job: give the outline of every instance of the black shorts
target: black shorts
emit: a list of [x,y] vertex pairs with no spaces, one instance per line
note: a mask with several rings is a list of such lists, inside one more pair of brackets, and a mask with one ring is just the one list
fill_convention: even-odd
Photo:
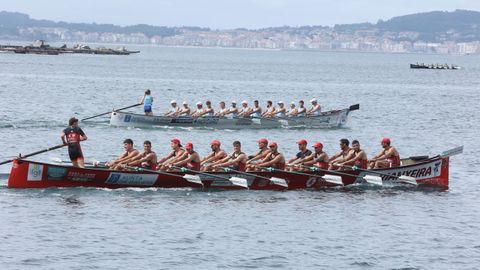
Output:
[[83,154],[81,148],[82,147],[75,145],[77,146],[69,146],[68,148],[69,156],[71,161],[77,161],[79,159],[83,159]]

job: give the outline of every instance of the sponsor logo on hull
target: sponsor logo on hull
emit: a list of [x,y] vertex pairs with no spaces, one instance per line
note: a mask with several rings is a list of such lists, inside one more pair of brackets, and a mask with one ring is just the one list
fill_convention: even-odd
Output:
[[95,179],[96,175],[95,173],[83,173],[72,171],[70,171],[67,176],[67,180],[82,182],[87,182],[92,181]]
[[29,163],[28,168],[27,182],[28,181],[40,181],[42,180],[43,170],[43,165],[33,163]]
[[49,166],[47,172],[47,180],[64,180],[66,175],[67,170],[66,168]]
[[118,173],[110,173],[109,177],[108,178],[105,183],[110,184],[124,185],[145,186],[153,186],[155,183],[158,176],[155,174],[138,174]]
[[[441,165],[443,161],[439,160],[434,162],[428,163],[422,165],[406,167],[406,168],[391,169],[378,171],[382,173],[389,174],[387,175],[382,175],[381,177],[383,181],[391,181],[396,180],[398,176],[402,176],[403,175],[413,177],[417,180],[423,180],[432,178],[437,177],[441,175]],[[367,173],[362,173],[358,176],[363,176]]]

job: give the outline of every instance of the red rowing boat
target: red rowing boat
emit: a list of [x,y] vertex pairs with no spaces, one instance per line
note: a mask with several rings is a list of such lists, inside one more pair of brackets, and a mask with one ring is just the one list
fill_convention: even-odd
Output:
[[[450,156],[461,153],[464,147],[458,147],[435,157],[411,158],[402,160],[402,166],[377,170],[326,171],[306,172],[268,171],[242,173],[232,172],[217,172],[184,174],[184,172],[122,171],[115,171],[97,167],[82,168],[20,159],[14,161],[8,181],[8,188],[37,188],[72,187],[123,188],[127,187],[192,188],[227,189],[240,189],[247,188],[255,190],[271,190],[321,188],[364,183],[369,176],[376,175],[380,179],[380,184],[401,182],[400,176],[406,176],[414,179],[413,184],[444,189],[448,189],[449,183],[449,162]],[[242,179],[245,184],[240,184],[232,179]],[[283,184],[274,179],[284,180]]]

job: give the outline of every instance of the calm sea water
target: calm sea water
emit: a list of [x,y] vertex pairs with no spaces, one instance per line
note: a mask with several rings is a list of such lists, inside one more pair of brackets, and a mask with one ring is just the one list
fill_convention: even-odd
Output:
[[[257,138],[265,137],[278,142],[282,151],[289,157],[296,152],[295,140],[322,141],[328,154],[336,152],[340,138],[358,139],[371,157],[380,150],[379,141],[382,136],[389,136],[402,155],[434,155],[459,145],[465,145],[465,154],[451,158],[450,190],[445,192],[379,188],[354,188],[323,191],[291,191],[287,192],[167,190],[163,189],[72,189],[12,190],[5,188],[9,165],[0,166],[0,263],[1,269],[115,269],[122,268],[145,269],[250,268],[323,269],[478,269],[480,264],[479,164],[478,157],[480,127],[479,56],[447,56],[441,55],[344,53],[143,47],[132,48],[143,52],[129,56],[106,56],[72,55],[50,56],[0,54],[0,161],[58,144],[61,131],[71,116],[86,117],[138,102],[145,88],[151,89],[155,98],[154,112],[165,111],[171,99],[187,102],[254,99],[290,102],[317,97],[325,109],[343,108],[360,102],[361,109],[352,113],[348,128],[331,130],[310,130],[306,129],[253,131],[172,129],[161,130],[113,128],[100,119],[97,124],[81,124],[90,139],[82,144],[87,159],[108,160],[121,153],[123,139],[131,138],[140,145],[146,139],[151,140],[155,151],[161,154],[167,153],[170,139],[174,137],[193,142],[201,154],[207,154],[209,140],[219,139],[230,152],[230,142],[240,139],[247,153],[255,151]],[[462,65],[463,70],[410,70],[408,64],[418,62]],[[54,157],[68,159],[64,149],[34,157],[44,161]]]

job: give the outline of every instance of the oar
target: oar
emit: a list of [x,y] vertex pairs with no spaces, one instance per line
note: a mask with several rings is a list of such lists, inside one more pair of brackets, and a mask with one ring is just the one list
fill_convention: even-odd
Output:
[[276,185],[282,186],[288,188],[288,184],[286,180],[282,178],[272,177],[269,178],[267,177],[260,176],[256,174],[250,173],[245,172],[236,170],[226,167],[220,167],[223,169],[227,172],[231,171],[249,176],[252,176],[261,179],[269,180],[271,182]]
[[[111,113],[112,111],[110,111],[108,112],[102,113],[100,114],[85,118],[84,118],[79,121],[83,121],[87,120],[101,116]],[[120,108],[115,110],[115,108],[113,111],[119,111],[127,109],[138,106],[142,105],[144,103],[140,103],[132,105],[126,107]]]
[[[94,167],[108,167],[104,165],[108,162],[102,162],[94,160],[90,161],[92,162],[84,162],[85,165],[90,165]],[[55,163],[63,163],[68,164],[72,162],[69,160],[63,160],[58,157],[50,157],[49,160]]]
[[185,179],[186,180],[189,182],[202,185],[203,187],[203,183],[198,175],[193,175],[187,174],[181,175],[170,173],[163,171],[158,171],[142,168],[141,167],[125,166],[125,168],[136,171],[140,171],[149,172],[157,174],[171,176]]
[[182,171],[186,171],[191,172],[202,175],[209,176],[215,178],[229,181],[234,185],[246,188],[247,190],[248,188],[248,183],[246,179],[237,177],[230,177],[230,178],[217,175],[209,173],[193,170],[183,167],[171,166],[174,168],[179,169]]
[[15,160],[27,158],[33,156],[50,151],[60,148],[61,148],[67,145],[68,144],[62,144],[55,146],[51,147],[41,150],[25,155],[22,156],[21,153],[17,158],[0,162],[0,165],[6,164],[14,161]]
[[[369,175],[365,175],[363,178],[366,182],[371,184],[378,185],[382,185],[382,178],[377,176]],[[328,170],[327,170],[312,166],[312,167],[301,165],[300,164],[301,167],[309,169],[313,171],[320,171],[325,172],[327,173],[332,171]],[[358,176],[342,172],[336,171],[334,172],[337,174],[342,175],[350,177],[356,177]]]
[[[311,174],[304,173],[300,172],[296,172],[283,170],[278,169],[269,167],[256,167],[258,168],[265,169],[268,171],[275,171],[287,173],[296,175],[300,175],[312,177],[319,177],[323,179],[327,182],[338,185],[344,185],[342,180],[340,176],[336,175],[324,174],[326,175],[322,176]],[[347,175],[350,176],[354,176],[352,175]]]
[[418,185],[415,178],[410,176],[401,175],[401,176],[392,175],[376,171],[364,169],[362,169],[356,166],[343,165],[341,166],[349,168],[355,171],[357,170],[379,175],[392,177],[396,178],[400,182],[414,185]]

